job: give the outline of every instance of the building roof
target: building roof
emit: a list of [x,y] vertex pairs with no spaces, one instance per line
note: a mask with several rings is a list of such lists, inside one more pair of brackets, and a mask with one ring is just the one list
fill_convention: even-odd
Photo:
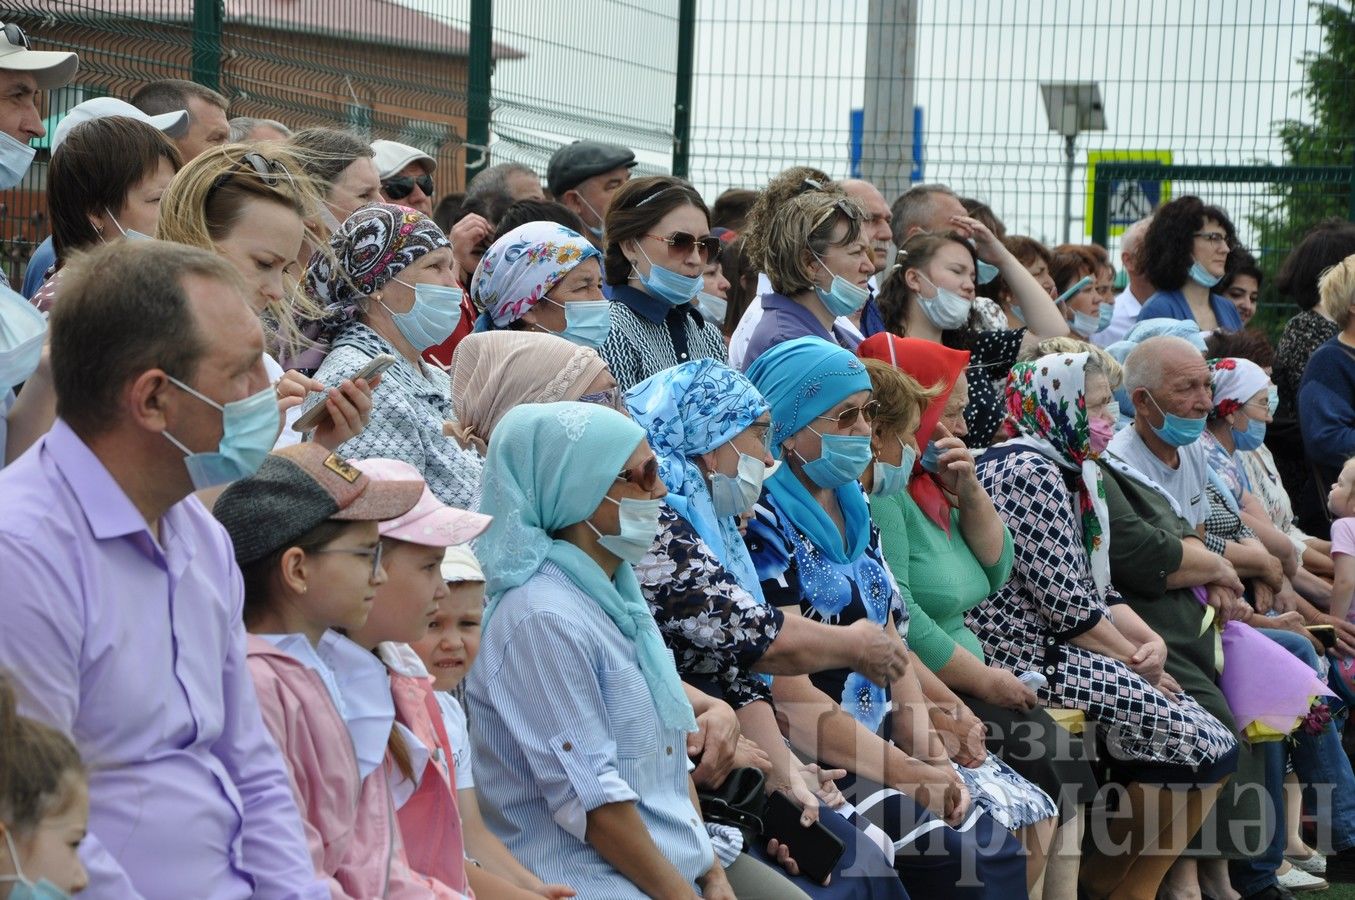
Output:
[[[469,53],[470,32],[439,18],[390,0],[270,0],[262,12],[256,0],[224,0],[225,24],[325,36],[347,41],[368,43],[464,57]],[[86,22],[103,18],[127,18],[164,22],[193,22],[192,4],[179,0],[102,0],[97,9],[67,0],[28,0],[22,13]],[[491,47],[494,59],[520,59],[526,54],[496,40]],[[42,32],[37,29],[34,38],[42,44]]]

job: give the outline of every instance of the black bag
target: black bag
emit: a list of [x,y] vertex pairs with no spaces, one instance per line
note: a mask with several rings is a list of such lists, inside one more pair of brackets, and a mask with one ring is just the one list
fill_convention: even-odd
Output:
[[758,768],[742,767],[731,771],[722,785],[716,790],[698,790],[698,797],[703,817],[706,822],[735,827],[743,834],[746,848],[763,829],[762,817],[766,806],[765,785],[765,776]]

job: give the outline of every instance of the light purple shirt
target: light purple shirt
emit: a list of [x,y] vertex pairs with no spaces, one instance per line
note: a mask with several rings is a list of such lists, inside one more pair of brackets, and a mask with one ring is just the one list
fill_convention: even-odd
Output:
[[83,898],[328,898],[328,890],[316,880],[282,759],[263,725],[246,663],[242,582],[226,532],[192,496],[170,509],[161,519],[158,543],[138,511],[95,455],[60,419],[48,434],[0,474],[0,666],[17,678],[21,711],[72,734],[90,773],[90,827],[80,852],[91,877]]

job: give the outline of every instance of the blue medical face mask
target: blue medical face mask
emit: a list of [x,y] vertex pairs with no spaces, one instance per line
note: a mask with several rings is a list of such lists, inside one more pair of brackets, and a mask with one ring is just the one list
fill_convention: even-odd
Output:
[[10,388],[28,380],[38,366],[47,329],[47,323],[41,312],[25,299],[5,286],[0,286],[0,395]]
[[22,143],[7,133],[0,132],[0,190],[8,190],[17,186],[25,176],[36,154],[36,149],[28,144]]
[[929,440],[921,457],[920,464],[925,471],[935,474],[939,472],[939,459],[941,452],[934,441]]
[[641,246],[640,252],[650,264],[650,272],[646,275],[640,274],[636,269],[635,276],[648,293],[657,298],[665,301],[676,307],[689,302],[695,297],[705,283],[701,275],[687,276],[654,263]]
[[605,300],[591,301],[572,301],[562,304],[545,297],[548,302],[565,310],[566,328],[560,332],[553,332],[540,326],[541,330],[558,335],[578,345],[594,349],[600,348],[606,340],[610,332],[609,302]]
[[1076,333],[1086,336],[1090,336],[1102,330],[1109,322],[1102,323],[1102,317],[1083,313],[1075,310],[1071,327]]
[[806,475],[818,486],[825,489],[834,489],[858,479],[873,459],[869,436],[822,434],[811,426],[806,426],[822,439],[819,458],[811,461],[801,458]]
[[[854,284],[841,276],[833,274],[829,289],[825,290],[816,284],[814,291],[827,310],[835,317],[842,317],[854,315],[865,305],[870,295],[868,289]],[[826,271],[831,272],[822,258],[811,250],[810,252]]]
[[410,310],[400,313],[395,312],[382,301],[378,300],[391,316],[398,330],[419,353],[441,344],[451,336],[460,319],[463,292],[460,288],[435,284],[409,284],[398,279],[391,279],[397,283],[410,288],[414,293],[414,303]]
[[1100,307],[1098,317],[1097,332],[1103,331],[1111,325],[1114,313],[1114,304],[1103,300]]
[[1274,384],[1271,384],[1268,389],[1267,405],[1269,414],[1274,417],[1278,409],[1279,404],[1278,389]]
[[597,219],[598,225],[586,225],[589,231],[601,242],[604,236],[603,222],[604,222],[603,216],[598,213],[584,197],[576,192],[580,201],[592,214]]
[[1222,278],[1222,276],[1215,276],[1209,273],[1198,261],[1193,261],[1189,273],[1189,277],[1198,284],[1207,288],[1213,288]]
[[658,532],[662,500],[624,498],[619,501],[609,496],[603,498],[618,506],[620,534],[614,535],[603,535],[589,520],[584,522],[598,538],[598,544],[623,561],[633,565],[639,563],[651,549]]
[[916,459],[916,448],[899,440],[903,451],[901,463],[896,466],[877,459],[873,465],[873,480],[870,497],[885,497],[897,495],[907,488]]
[[1235,445],[1236,449],[1244,452],[1258,449],[1263,444],[1266,431],[1267,423],[1260,419],[1249,417],[1248,425],[1245,431],[1232,430]]
[[185,466],[197,491],[233,482],[254,474],[274,445],[279,432],[280,419],[275,390],[270,386],[249,397],[221,405],[176,378],[168,377],[170,383],[221,412],[223,433],[216,452],[193,452],[167,431],[161,433],[185,455]]
[[723,325],[727,310],[727,301],[705,292],[700,292],[697,301],[701,308],[703,314],[716,325]]
[[8,895],[9,900],[70,900],[71,895],[62,890],[45,877],[36,882],[30,881],[23,873],[15,846],[7,826],[4,833],[6,845],[15,871],[15,875],[0,875],[0,884],[11,883]]
[[105,207],[105,212],[125,239],[132,240],[152,240],[150,236],[135,230],[127,230],[122,227],[120,223],[107,207]]
[[1163,426],[1150,426],[1155,434],[1166,443],[1174,447],[1183,447],[1192,444],[1199,439],[1206,426],[1206,418],[1191,419],[1164,412],[1149,391],[1147,395],[1164,419]]
[[709,490],[716,517],[727,518],[743,514],[752,508],[761,494],[762,486],[770,471],[762,459],[740,452],[736,477],[731,477],[717,471],[711,471],[709,475]]
[[971,302],[955,292],[939,287],[924,274],[919,271],[919,275],[936,291],[932,297],[923,297],[920,293],[916,297],[924,313],[937,329],[946,330],[961,328],[969,321]]
[[993,281],[999,274],[999,268],[981,259],[976,259],[977,265],[976,281],[980,284],[987,284]]

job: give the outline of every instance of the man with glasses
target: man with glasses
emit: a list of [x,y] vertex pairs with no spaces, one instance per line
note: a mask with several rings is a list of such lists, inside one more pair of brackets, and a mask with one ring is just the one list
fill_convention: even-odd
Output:
[[375,163],[381,183],[381,194],[385,200],[412,208],[430,217],[433,215],[433,198],[435,191],[432,174],[436,168],[436,162],[432,157],[415,147],[394,141],[380,139],[371,142]]

